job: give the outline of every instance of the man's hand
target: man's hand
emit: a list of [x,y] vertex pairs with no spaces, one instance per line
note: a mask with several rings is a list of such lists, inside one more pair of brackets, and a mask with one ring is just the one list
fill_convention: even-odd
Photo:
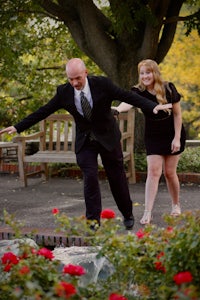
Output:
[[17,132],[16,128],[14,126],[10,126],[4,129],[0,130],[0,134],[8,132],[6,133],[11,134],[12,134]]
[[170,109],[172,108],[172,104],[170,103],[166,104],[160,104],[158,105],[153,109],[153,113],[156,114],[157,114],[159,110],[163,110]]

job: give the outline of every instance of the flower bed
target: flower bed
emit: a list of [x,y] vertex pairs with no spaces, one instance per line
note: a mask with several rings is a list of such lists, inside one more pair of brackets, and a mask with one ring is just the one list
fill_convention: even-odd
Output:
[[[105,279],[82,287],[79,283],[80,276],[84,276],[86,272],[83,267],[69,264],[61,267],[59,262],[55,260],[51,251],[45,248],[33,249],[22,242],[18,256],[9,251],[2,256],[0,268],[0,289],[1,299],[39,299],[65,299],[98,300],[107,299],[111,300],[154,299],[179,299],[196,300],[200,299],[200,234],[200,211],[187,212],[176,218],[165,216],[166,228],[160,228],[150,225],[140,229],[135,235],[131,230],[125,234],[121,227],[121,219],[115,217],[115,212],[109,209],[102,212],[101,227],[94,223],[91,231],[89,225],[83,217],[71,219],[56,208],[52,211],[59,231],[65,232],[67,236],[73,235],[86,236],[91,247],[96,247],[98,257],[105,257],[113,267],[113,272]],[[20,235],[17,223],[5,212],[5,222],[16,231],[16,236]]]

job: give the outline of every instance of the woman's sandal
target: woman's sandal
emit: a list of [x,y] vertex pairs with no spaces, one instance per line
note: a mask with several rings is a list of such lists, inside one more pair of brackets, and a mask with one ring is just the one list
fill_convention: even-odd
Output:
[[178,216],[182,213],[181,212],[180,204],[172,204],[172,207],[171,216]]
[[144,225],[149,224],[150,224],[150,223],[153,218],[151,212],[151,211],[146,210],[145,209],[144,214],[141,220],[140,219],[140,224]]

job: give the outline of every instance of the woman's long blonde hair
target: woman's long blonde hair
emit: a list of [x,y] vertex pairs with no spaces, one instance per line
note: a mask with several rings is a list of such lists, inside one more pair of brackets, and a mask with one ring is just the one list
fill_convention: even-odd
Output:
[[[144,59],[146,60],[142,60],[138,65],[138,74],[140,74],[140,68],[143,66],[145,66],[149,71],[153,73],[154,79],[154,92],[155,90],[157,100],[159,104],[164,104],[168,103],[166,97],[165,87],[164,82],[162,79],[160,71],[157,63],[153,60],[149,59]],[[139,76],[138,83],[136,86],[138,88],[143,91],[146,89]]]

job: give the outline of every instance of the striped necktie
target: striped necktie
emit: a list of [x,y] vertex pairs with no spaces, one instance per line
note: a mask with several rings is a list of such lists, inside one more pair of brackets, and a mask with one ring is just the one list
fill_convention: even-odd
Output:
[[88,100],[85,96],[83,91],[81,91],[80,96],[82,109],[84,116],[87,120],[91,120],[92,109]]

